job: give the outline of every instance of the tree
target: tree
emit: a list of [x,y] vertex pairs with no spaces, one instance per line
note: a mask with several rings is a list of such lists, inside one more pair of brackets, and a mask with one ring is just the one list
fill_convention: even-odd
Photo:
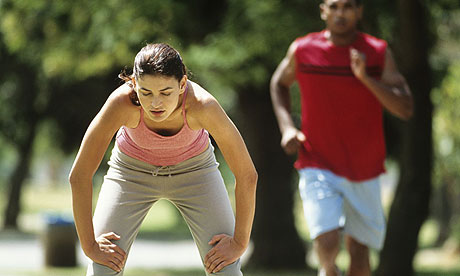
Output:
[[[37,101],[38,93],[30,93],[30,91],[38,91],[37,86],[37,79],[33,68],[28,64],[19,62],[6,52],[0,43],[1,53],[1,64],[8,64],[8,70],[0,70],[1,93],[0,100],[2,104],[0,126],[2,130],[2,136],[20,152],[25,153],[20,155],[17,165],[13,171],[7,182],[9,187],[8,195],[10,200],[6,206],[4,228],[14,228],[17,224],[17,215],[21,209],[19,203],[22,185],[29,169],[31,158],[31,151],[38,124],[39,118],[41,114]],[[13,74],[14,71],[22,72],[19,74]]]
[[456,122],[459,116],[457,111],[458,101],[458,71],[459,66],[457,61],[459,60],[458,45],[460,41],[460,2],[446,0],[439,2],[430,9],[436,21],[439,39],[431,59],[436,75],[437,88],[433,92],[433,100],[436,107],[434,115],[434,168],[433,182],[434,186],[434,194],[432,208],[432,216],[439,224],[439,231],[436,243],[439,246],[449,241],[446,245],[453,245],[460,249],[459,226],[457,222],[460,215],[460,206],[457,199],[460,195],[458,180],[460,176],[458,171],[459,163],[458,156],[460,136]]
[[460,104],[460,62],[455,62],[449,68],[448,73],[440,88],[435,90],[433,99],[438,107],[434,117],[435,135],[435,177],[433,178],[438,187],[441,198],[436,202],[440,213],[437,217],[440,222],[440,237],[438,237],[438,242],[442,243],[452,236],[452,240],[456,248],[460,249],[460,225],[459,221],[460,213],[460,205],[457,200],[460,194],[460,173],[458,169],[460,166],[460,130],[457,123],[460,118],[460,114],[458,107]]
[[[297,37],[314,30],[319,30],[322,25],[319,16],[318,3],[307,1],[281,1],[277,0],[263,1],[234,0],[229,2],[228,9],[221,29],[207,37],[203,45],[192,46],[187,52],[186,58],[191,66],[201,78],[201,82],[222,101],[241,131],[259,173],[256,213],[252,238],[254,249],[249,263],[251,267],[257,267],[267,269],[293,269],[306,267],[304,245],[298,234],[294,224],[293,204],[296,187],[292,158],[285,155],[280,146],[280,135],[274,115],[269,94],[269,84],[271,76],[277,65],[286,53],[290,43]],[[235,104],[227,104],[232,100]]]
[[[218,27],[221,13],[225,11],[225,2],[204,0],[190,2],[182,0],[170,1],[98,1],[82,0],[70,2],[54,1],[36,1],[32,0],[18,1],[5,0],[0,2],[0,33],[1,65],[0,87],[2,93],[0,125],[2,129],[1,135],[15,147],[20,157],[10,177],[9,183],[10,191],[4,227],[17,228],[17,220],[20,210],[20,196],[24,180],[28,174],[33,142],[37,128],[43,120],[52,120],[56,125],[55,144],[69,152],[79,144],[87,126],[108,95],[118,84],[116,76],[123,67],[132,63],[134,55],[146,41],[164,41],[181,46],[200,39],[208,32]],[[184,24],[186,18],[189,24]]]
[[431,190],[432,146],[432,104],[430,98],[432,75],[428,61],[429,51],[431,46],[429,24],[429,16],[424,2],[415,0],[399,0],[398,4],[400,37],[397,52],[401,58],[400,63],[401,69],[414,93],[415,114],[405,130],[401,163],[401,176],[390,212],[386,238],[380,257],[380,264],[376,275],[413,275],[413,258],[417,249],[419,230],[428,215]]

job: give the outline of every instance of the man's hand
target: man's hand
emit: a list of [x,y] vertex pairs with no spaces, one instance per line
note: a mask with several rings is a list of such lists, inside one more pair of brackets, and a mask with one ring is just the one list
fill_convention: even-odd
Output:
[[356,78],[360,79],[361,80],[366,77],[367,77],[366,66],[366,58],[365,54],[358,51],[357,49],[351,48],[350,51],[351,69]]
[[220,234],[213,237],[209,243],[211,245],[215,245],[208,253],[205,257],[205,268],[208,273],[217,273],[226,266],[236,261],[245,252],[246,246],[240,244],[235,241],[233,237],[224,234]]
[[123,268],[125,264],[126,258],[126,254],[120,247],[110,241],[113,240],[119,240],[120,236],[112,232],[100,235],[96,240],[87,255],[92,260],[97,263],[108,267],[115,271],[120,272]]
[[292,155],[296,153],[300,147],[301,147],[302,143],[306,141],[306,138],[304,134],[299,130],[295,128],[290,128],[285,131],[282,135],[281,145],[284,150],[288,155]]

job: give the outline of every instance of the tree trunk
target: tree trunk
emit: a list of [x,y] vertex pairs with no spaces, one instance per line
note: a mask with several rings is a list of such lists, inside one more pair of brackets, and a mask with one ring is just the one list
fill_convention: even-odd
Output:
[[456,199],[452,195],[451,191],[449,191],[452,186],[449,177],[444,177],[442,183],[437,192],[437,196],[435,200],[436,204],[434,212],[435,214],[435,218],[439,225],[439,232],[434,246],[442,246],[449,237],[451,232],[451,220],[453,216],[453,208],[452,204]]
[[9,193],[7,206],[5,212],[4,229],[18,229],[18,225],[17,221],[20,213],[20,203],[21,195],[23,184],[29,172],[31,160],[33,149],[33,144],[36,132],[37,125],[37,121],[35,120],[28,126],[30,127],[29,132],[23,142],[18,148],[20,156],[15,168],[13,172],[8,181],[9,185]]
[[237,119],[238,125],[244,137],[259,174],[259,179],[257,195],[256,213],[252,238],[254,249],[249,262],[250,268],[262,268],[271,270],[284,269],[306,269],[304,242],[300,238],[295,227],[294,214],[294,197],[297,184],[294,179],[293,159],[285,155],[280,145],[280,135],[272,107],[268,87],[263,90],[259,91],[248,89],[239,93],[239,101],[240,113]]
[[430,44],[428,40],[429,36],[427,25],[427,12],[421,1],[415,0],[399,0],[400,33],[399,56],[404,58],[400,60],[401,70],[407,78],[414,95],[415,113],[413,118],[407,125],[404,135],[403,154],[401,160],[401,177],[390,212],[386,238],[383,250],[380,255],[380,264],[376,275],[405,275],[409,276],[414,274],[413,259],[417,249],[419,231],[428,215],[431,190],[432,146],[432,104],[430,100],[431,82],[431,73],[428,61],[428,57]]

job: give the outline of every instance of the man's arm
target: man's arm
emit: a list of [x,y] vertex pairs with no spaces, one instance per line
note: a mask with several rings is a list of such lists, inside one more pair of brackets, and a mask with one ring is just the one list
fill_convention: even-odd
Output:
[[296,153],[302,142],[305,141],[305,137],[302,132],[298,130],[295,126],[291,116],[290,87],[295,80],[295,53],[297,46],[295,40],[290,46],[286,56],[285,57],[278,66],[272,77],[270,85],[270,91],[273,107],[278,123],[281,132],[282,138],[281,144],[286,153],[291,154]]
[[387,48],[385,56],[385,63],[381,79],[380,81],[368,75],[366,71],[365,55],[352,48],[350,52],[351,62],[351,67],[354,74],[376,97],[389,112],[403,120],[409,120],[413,114],[413,101],[410,89],[405,79],[398,70],[391,53],[390,49]]

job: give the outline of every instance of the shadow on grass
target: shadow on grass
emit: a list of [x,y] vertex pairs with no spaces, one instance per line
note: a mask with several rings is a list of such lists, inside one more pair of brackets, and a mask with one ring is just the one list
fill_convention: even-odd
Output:
[[[19,276],[80,276],[85,275],[86,269],[82,267],[76,268],[53,268],[43,269],[39,271],[5,271],[0,268],[0,275]],[[127,268],[123,276],[204,276],[205,272],[200,269],[169,270],[165,269],[160,270]],[[312,272],[308,273],[304,271],[278,271],[274,272],[266,271],[247,271],[243,270],[245,276],[316,276],[316,273]]]
[[[85,275],[86,269],[82,267],[78,267],[76,268],[45,268],[38,271],[8,271],[0,268],[0,275],[17,276],[80,276]],[[147,269],[127,268],[123,276],[204,276],[205,274],[203,270],[199,269],[187,269],[179,270],[177,269],[173,270],[163,269],[159,270]],[[275,271],[253,270],[243,270],[245,276],[317,276],[316,272],[312,271]],[[415,276],[460,276],[460,271],[455,271],[431,270],[429,271],[416,272]]]
[[179,227],[177,228],[173,228],[168,230],[154,231],[140,231],[136,239],[154,240],[169,241],[173,241],[192,240],[192,237],[188,228]]
[[419,276],[460,276],[460,271],[451,271],[435,270],[431,270],[429,271],[417,272],[416,275]]
[[37,234],[35,233],[29,232],[25,232],[13,229],[8,229],[4,230],[0,230],[0,241],[4,241],[19,240],[23,241],[26,240],[33,240],[37,239]]

